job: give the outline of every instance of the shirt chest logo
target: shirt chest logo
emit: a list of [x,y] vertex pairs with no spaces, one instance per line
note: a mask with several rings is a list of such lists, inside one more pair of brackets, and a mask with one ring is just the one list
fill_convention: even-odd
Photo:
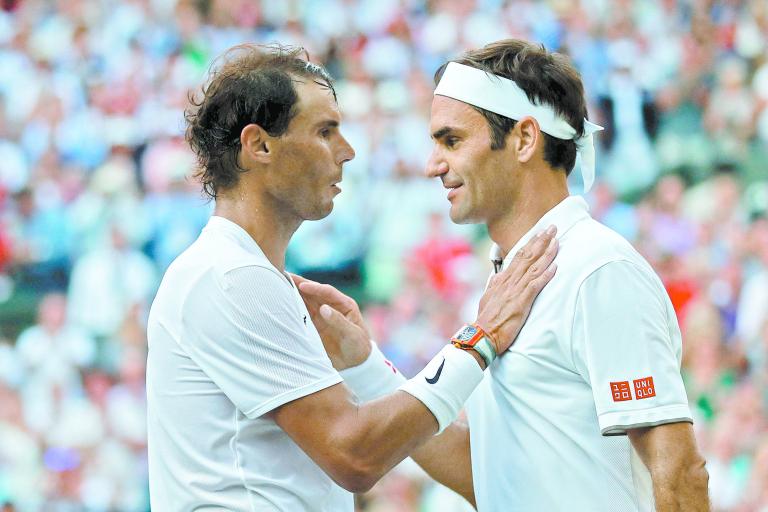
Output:
[[[656,396],[654,381],[652,376],[633,380],[634,394],[634,398],[638,400],[654,397]],[[628,401],[633,399],[632,389],[629,384],[629,381],[620,381],[616,382],[610,382],[610,386],[612,397],[614,402]]]

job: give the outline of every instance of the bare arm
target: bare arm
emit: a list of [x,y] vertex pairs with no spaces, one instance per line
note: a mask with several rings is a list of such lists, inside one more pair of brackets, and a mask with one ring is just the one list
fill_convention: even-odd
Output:
[[356,404],[353,396],[345,385],[338,384],[284,405],[274,412],[275,422],[339,485],[352,492],[366,492],[387,472],[406,457],[414,449],[437,432],[438,424],[431,412],[417,399],[407,393],[399,391],[385,397],[363,405]]
[[341,486],[352,492],[364,492],[371,488],[381,477],[409,455],[434,479],[455,491],[474,505],[474,495],[470,460],[469,431],[465,423],[456,421],[437,436],[438,425],[434,416],[419,400],[404,392],[400,391],[362,405],[355,403],[353,396],[344,384],[338,384],[284,405],[274,412],[275,421],[323,470]]
[[657,512],[709,512],[711,508],[708,496],[708,473],[705,467],[705,461],[698,451],[691,424],[680,422],[653,427],[628,430],[630,441],[651,474]]
[[462,421],[456,421],[438,436],[433,436],[411,453],[412,459],[436,481],[451,489],[463,497],[476,508],[473,484],[469,429],[468,425]]

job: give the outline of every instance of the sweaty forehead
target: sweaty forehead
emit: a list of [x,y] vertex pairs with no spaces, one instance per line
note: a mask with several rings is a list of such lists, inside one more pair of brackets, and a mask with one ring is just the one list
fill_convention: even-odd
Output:
[[340,117],[338,106],[332,91],[329,87],[319,84],[307,78],[302,78],[298,81],[294,82],[296,90],[299,96],[298,107],[298,113],[295,119],[301,122],[313,123],[321,120],[332,119],[338,121]]
[[440,95],[434,95],[432,103],[430,121],[430,129],[433,132],[447,126],[455,128],[473,129],[478,127],[478,123],[484,123],[484,118],[475,108],[468,104],[452,98]]

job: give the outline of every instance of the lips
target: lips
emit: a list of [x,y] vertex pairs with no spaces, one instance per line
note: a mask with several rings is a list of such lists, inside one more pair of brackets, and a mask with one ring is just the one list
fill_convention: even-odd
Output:
[[449,191],[447,195],[447,199],[450,201],[458,192],[457,191],[464,185],[462,184],[458,184],[454,185],[444,185],[445,188],[449,190]]

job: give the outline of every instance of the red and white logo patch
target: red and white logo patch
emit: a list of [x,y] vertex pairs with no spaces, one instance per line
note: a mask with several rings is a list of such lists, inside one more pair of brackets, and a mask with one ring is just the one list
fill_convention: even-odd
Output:
[[633,381],[636,399],[643,399],[652,397],[656,396],[654,383],[652,376],[651,376],[640,379],[637,379]]
[[618,382],[610,382],[610,384],[613,400],[617,402],[632,400],[631,390],[628,381],[622,381]]

